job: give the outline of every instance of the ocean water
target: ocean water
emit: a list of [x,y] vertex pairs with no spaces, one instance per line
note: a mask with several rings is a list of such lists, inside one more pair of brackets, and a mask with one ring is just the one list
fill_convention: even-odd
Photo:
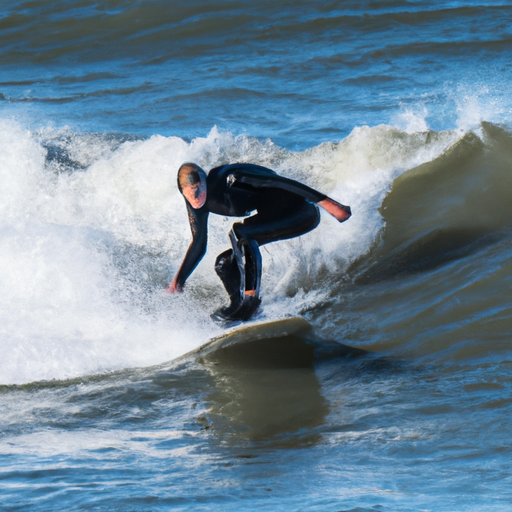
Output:
[[[61,0],[2,1],[0,15],[0,511],[164,511],[171,510],[352,511],[505,511],[512,510],[512,5],[508,1],[266,1]],[[211,218],[208,252],[178,297],[163,292],[179,267],[191,237],[183,200],[176,187],[176,170],[186,160],[208,169],[224,163],[254,162],[301,181],[352,207],[353,218],[341,225],[324,213],[319,228],[300,238],[264,247],[263,306],[255,321],[301,316],[313,326],[299,337],[275,340],[276,352],[204,359],[183,356],[224,331],[209,318],[227,299],[213,268],[216,255],[228,247],[227,234],[234,219]],[[366,351],[351,358],[332,349],[334,342]]]

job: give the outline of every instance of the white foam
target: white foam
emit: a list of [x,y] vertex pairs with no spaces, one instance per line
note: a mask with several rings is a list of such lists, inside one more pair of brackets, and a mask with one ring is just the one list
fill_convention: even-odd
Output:
[[448,96],[455,105],[456,119],[456,128],[461,132],[466,132],[472,130],[479,134],[482,121],[490,121],[494,123],[499,123],[510,124],[510,111],[507,103],[504,102],[502,91],[506,89],[508,84],[502,82],[497,76],[490,86],[488,83],[473,83],[469,86],[465,84],[459,84],[451,89]]
[[410,134],[418,132],[424,132],[429,129],[427,121],[428,111],[424,104],[414,109],[407,108],[396,115],[393,119],[392,125]]
[[[178,269],[191,238],[183,198],[176,188],[176,170],[183,161],[195,161],[207,169],[226,162],[249,161],[272,167],[283,174],[304,182],[353,207],[353,217],[342,225],[325,213],[318,229],[298,239],[272,244],[264,248],[263,311],[268,318],[291,314],[320,299],[327,292],[326,281],[340,279],[347,264],[369,249],[383,223],[377,210],[396,173],[438,155],[450,142],[450,134],[429,143],[423,133],[409,133],[387,126],[357,128],[340,144],[323,144],[300,153],[289,152],[268,141],[262,142],[246,136],[235,137],[214,128],[208,136],[188,143],[179,138],[155,136],[145,140],[114,143],[106,136],[45,129],[33,134],[10,121],[0,121],[0,176],[3,192],[0,202],[0,326],[3,354],[0,360],[0,383],[20,383],[44,379],[61,379],[122,368],[155,364],[177,357],[221,331],[208,316],[227,299],[213,268],[216,255],[228,247],[227,233],[234,219],[211,216],[208,253],[189,280],[185,294],[171,297],[162,291]],[[53,161],[45,162],[45,146],[57,145],[78,168],[73,173]]]

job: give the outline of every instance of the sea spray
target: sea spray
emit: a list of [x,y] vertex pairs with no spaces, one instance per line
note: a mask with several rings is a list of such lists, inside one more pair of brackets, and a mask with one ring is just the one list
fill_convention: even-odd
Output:
[[411,134],[386,126],[356,128],[349,137],[337,143],[322,144],[302,152],[290,152],[271,142],[212,130],[207,136],[187,142],[178,137],[129,138],[120,134],[95,134],[49,129],[30,132],[15,123],[4,120],[0,137],[2,146],[4,195],[0,204],[3,217],[0,222],[1,298],[2,335],[5,355],[0,364],[0,382],[8,383],[71,377],[129,367],[156,364],[177,357],[221,331],[208,316],[228,299],[213,269],[215,257],[228,246],[227,233],[235,219],[211,216],[208,252],[188,282],[184,295],[169,296],[163,291],[180,265],[191,238],[184,202],[176,187],[176,170],[183,161],[195,161],[206,169],[228,162],[255,162],[316,188],[352,207],[354,214],[350,221],[341,225],[324,213],[319,228],[301,238],[272,244],[263,249],[264,264],[262,318],[275,318],[306,311],[343,282],[347,265],[371,249],[384,225],[378,209],[394,178],[408,168],[438,156],[455,140],[456,133],[420,132]]

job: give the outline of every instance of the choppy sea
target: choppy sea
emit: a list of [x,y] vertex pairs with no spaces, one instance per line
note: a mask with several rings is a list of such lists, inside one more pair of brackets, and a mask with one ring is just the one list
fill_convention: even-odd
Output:
[[[0,511],[283,511],[356,512],[421,511],[512,511],[512,94],[512,4],[508,1],[343,0],[245,1],[166,0],[2,0],[0,14]],[[186,160],[208,169],[224,163],[253,162],[301,181],[352,207],[353,218],[341,225],[325,213],[318,229],[300,238],[264,246],[261,321],[301,316],[311,323],[316,353],[305,362],[294,357],[292,339],[289,358],[256,364],[250,354],[216,361],[180,357],[224,331],[209,316],[228,299],[213,269],[216,255],[227,248],[231,218],[211,218],[208,253],[189,280],[184,294],[172,297],[163,291],[178,268],[191,238],[184,203],[176,187],[176,170]],[[322,340],[357,347],[368,354],[350,358],[322,351]]]

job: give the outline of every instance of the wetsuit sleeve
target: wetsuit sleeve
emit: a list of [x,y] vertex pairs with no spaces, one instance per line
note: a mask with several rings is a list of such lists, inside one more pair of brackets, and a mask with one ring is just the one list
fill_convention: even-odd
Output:
[[233,187],[247,185],[258,187],[279,188],[296,194],[303,197],[310,202],[317,203],[340,222],[346,221],[351,215],[351,211],[350,207],[343,205],[323,194],[297,181],[280,176],[276,174],[272,171],[263,173],[249,169],[235,169],[227,176],[227,181],[228,185]]
[[245,170],[235,170],[227,177],[229,185],[236,187],[237,183],[249,185],[254,187],[273,188],[279,188],[296,194],[312,202],[317,203],[327,198],[327,196],[297,181],[274,174],[270,174],[264,175],[244,169]]
[[187,203],[187,209],[192,235],[192,240],[186,254],[182,264],[177,274],[176,279],[177,285],[183,289],[185,282],[201,260],[206,252],[207,243],[208,211],[204,209],[195,210]]

